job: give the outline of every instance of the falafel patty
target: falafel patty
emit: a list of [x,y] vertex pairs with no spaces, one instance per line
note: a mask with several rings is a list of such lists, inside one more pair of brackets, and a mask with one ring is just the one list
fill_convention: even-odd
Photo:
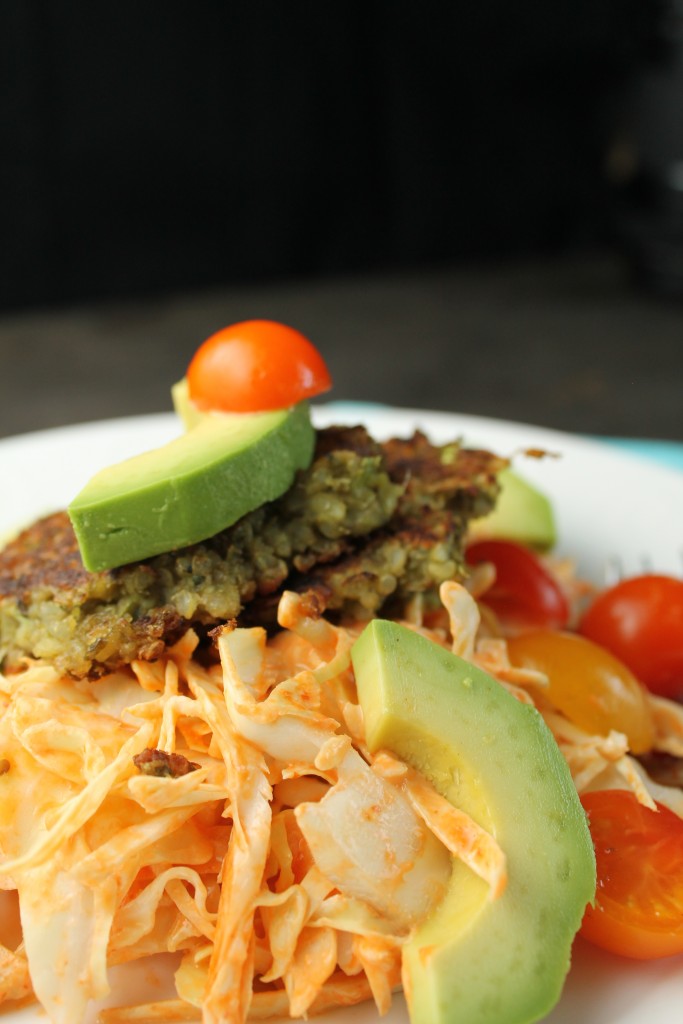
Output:
[[238,617],[249,607],[251,620],[261,607],[264,618],[283,586],[315,592],[319,605],[341,615],[372,615],[388,600],[405,600],[417,593],[432,592],[443,580],[463,573],[463,540],[469,519],[488,513],[496,501],[498,473],[505,461],[486,452],[463,449],[457,444],[435,447],[419,432],[409,439],[376,443],[363,427],[318,430],[315,458],[286,494],[250,513],[229,528],[200,543],[111,570],[91,574],[84,568],[67,512],[59,511],[28,527],[0,553],[0,662],[6,672],[19,668],[26,657],[45,659],[75,678],[102,676],[138,659],[155,660],[191,626],[204,636],[213,626]]

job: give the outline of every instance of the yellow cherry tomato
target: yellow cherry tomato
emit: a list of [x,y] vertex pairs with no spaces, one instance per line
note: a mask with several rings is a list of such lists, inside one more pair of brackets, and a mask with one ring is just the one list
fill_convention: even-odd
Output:
[[605,735],[614,730],[625,733],[632,753],[643,753],[651,748],[654,735],[652,717],[645,690],[628,668],[605,649],[581,636],[563,631],[540,630],[518,635],[508,640],[509,658],[514,665],[539,670],[549,678],[548,698],[570,721],[591,733]]

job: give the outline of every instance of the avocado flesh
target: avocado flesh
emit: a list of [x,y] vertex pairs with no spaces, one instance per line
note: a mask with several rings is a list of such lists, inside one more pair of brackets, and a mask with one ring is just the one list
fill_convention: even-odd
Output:
[[199,423],[201,419],[210,414],[199,409],[190,398],[189,393],[189,386],[187,378],[183,377],[171,387],[171,394],[174,410],[181,420],[186,430],[190,429]]
[[202,541],[227,527],[252,510],[284,493],[292,484],[296,471],[310,465],[315,445],[315,434],[307,402],[288,409],[250,414],[213,414],[202,416],[191,429],[164,446],[104,469],[92,477],[68,508],[85,567],[91,571],[102,571]]
[[553,547],[558,539],[552,505],[546,496],[511,469],[505,468],[498,475],[500,491],[494,510],[486,516],[473,522],[470,527],[469,535],[471,539],[491,538],[512,540],[544,550]]
[[595,892],[595,859],[588,826],[567,765],[538,711],[511,696],[496,680],[430,640],[396,623],[377,619],[367,626],[351,650],[369,750],[388,749],[425,775],[440,793],[492,833],[507,857],[508,882],[503,895],[492,900],[487,884],[455,857],[448,895],[407,941],[403,955],[404,984],[412,1024],[527,1024],[546,1015],[559,998],[570,963],[571,945],[586,906]]

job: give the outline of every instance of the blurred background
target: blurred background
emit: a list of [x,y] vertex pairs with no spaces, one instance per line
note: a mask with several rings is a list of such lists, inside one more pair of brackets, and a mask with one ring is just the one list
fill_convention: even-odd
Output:
[[683,440],[683,0],[517,0],[482,0],[477,4],[335,3],[119,3],[104,8],[81,0],[4,0],[0,8],[2,62],[0,196],[0,435],[170,407],[168,392],[202,339],[227,323],[251,317],[282,319],[308,334],[324,353],[336,382],[331,396],[516,419],[586,433]]

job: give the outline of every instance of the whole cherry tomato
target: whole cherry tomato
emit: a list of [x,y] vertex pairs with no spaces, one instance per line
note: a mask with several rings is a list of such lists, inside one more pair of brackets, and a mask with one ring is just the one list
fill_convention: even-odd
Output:
[[612,651],[653,693],[683,700],[683,581],[664,575],[648,574],[626,579],[599,594],[583,617],[579,627],[581,633]]
[[568,602],[560,586],[538,556],[526,547],[511,541],[490,539],[473,542],[466,550],[466,560],[471,566],[485,561],[492,563],[496,571],[495,583],[481,598],[482,603],[490,607],[503,623],[518,627],[540,626],[559,627],[566,625],[569,617]]
[[589,733],[606,735],[613,729],[626,734],[633,753],[643,753],[651,748],[653,739],[653,723],[644,688],[630,671],[609,652],[580,635],[560,631],[539,630],[526,632],[509,639],[507,643],[509,656],[513,665],[543,672],[549,679],[548,698],[571,721]]
[[305,336],[291,327],[269,320],[252,320],[231,325],[210,336],[199,348],[192,359],[187,372],[189,396],[199,409],[232,412],[263,411],[284,408],[329,390],[331,386],[331,377],[322,356]]
[[580,933],[589,941],[614,953],[633,958],[648,959],[683,953],[683,820],[666,807],[658,804],[656,812],[641,805],[629,790],[602,790],[583,794],[580,799],[586,811],[596,854],[598,880],[595,905],[586,909]]

